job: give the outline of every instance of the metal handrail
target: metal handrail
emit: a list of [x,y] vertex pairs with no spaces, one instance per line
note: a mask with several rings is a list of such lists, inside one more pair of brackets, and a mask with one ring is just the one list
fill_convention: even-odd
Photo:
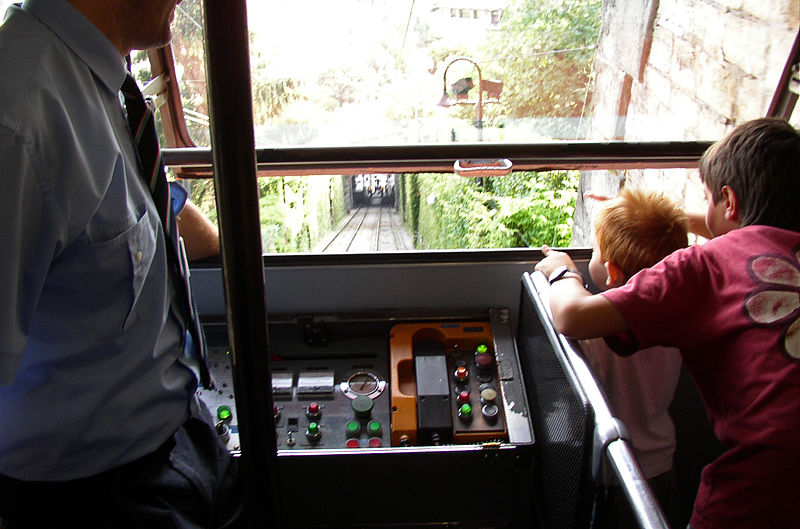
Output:
[[533,299],[540,318],[546,319],[549,324],[544,326],[556,353],[559,357],[573,387],[587,399],[595,414],[595,429],[592,468],[593,477],[598,483],[609,484],[612,476],[606,472],[613,472],[630,505],[632,511],[642,529],[671,529],[657,501],[632,452],[626,429],[619,419],[614,417],[597,382],[583,356],[577,352],[573,346],[574,342],[555,330],[550,309],[549,296],[550,285],[541,271],[523,275],[523,283]]

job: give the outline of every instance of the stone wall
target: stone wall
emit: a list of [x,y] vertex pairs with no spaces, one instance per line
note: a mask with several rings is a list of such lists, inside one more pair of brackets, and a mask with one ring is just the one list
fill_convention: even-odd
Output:
[[[638,141],[695,140],[717,140],[737,124],[765,115],[800,26],[800,0],[603,0],[603,23],[595,64],[595,85],[591,139],[599,141],[617,140]],[[705,207],[701,185],[693,168],[663,170],[587,171],[582,173],[575,216],[574,246],[591,245],[591,220],[603,197],[613,197],[622,185],[633,185],[662,191],[680,202],[689,210],[704,211]],[[800,126],[799,109],[794,112],[793,125]]]

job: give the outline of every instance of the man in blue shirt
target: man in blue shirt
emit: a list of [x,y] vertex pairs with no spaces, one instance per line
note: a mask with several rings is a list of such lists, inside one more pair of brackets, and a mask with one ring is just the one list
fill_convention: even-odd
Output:
[[[124,58],[133,50],[165,45],[170,39],[170,25],[177,0],[26,0],[21,7],[11,7],[0,30],[0,210],[0,379],[0,516],[10,527],[43,527],[77,521],[82,527],[234,527],[242,512],[234,464],[196,397],[200,361],[176,293],[176,281],[168,272],[168,251],[162,223],[145,182],[119,93],[126,76]],[[189,202],[178,222],[190,259],[219,253],[217,229]]]

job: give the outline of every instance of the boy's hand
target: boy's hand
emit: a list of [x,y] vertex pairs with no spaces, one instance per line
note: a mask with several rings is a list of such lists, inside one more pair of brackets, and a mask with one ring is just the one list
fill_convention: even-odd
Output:
[[[613,304],[601,295],[593,295],[583,287],[582,282],[572,280],[555,282],[551,287],[550,303],[553,320],[558,331],[567,336],[580,339],[591,338],[615,335],[628,330],[627,323]],[[543,272],[548,278],[557,267],[564,266],[575,269],[574,261],[565,253],[553,250],[543,245],[542,250],[546,257],[535,266],[535,270]]]
[[543,272],[547,278],[556,270],[555,269],[561,266],[566,266],[573,269],[577,268],[573,261],[566,253],[554,250],[545,245],[546,246],[542,246],[542,251],[545,256],[545,258],[537,263],[535,267],[535,270]]

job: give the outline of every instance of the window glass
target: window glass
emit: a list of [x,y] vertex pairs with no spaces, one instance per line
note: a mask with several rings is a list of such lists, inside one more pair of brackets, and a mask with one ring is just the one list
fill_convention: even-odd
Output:
[[[445,174],[416,173],[340,175],[313,175],[258,178],[262,248],[265,253],[361,253],[453,249],[592,246],[591,219],[607,199],[612,198],[621,181],[635,181],[642,187],[659,190],[691,212],[705,212],[702,187],[696,170],[676,169],[638,169],[622,171],[601,171],[602,183],[590,172],[582,172],[589,182],[581,197],[581,215],[576,215],[580,171],[514,172],[508,176],[478,179]],[[193,199],[215,219],[213,188],[210,181],[191,180]]]
[[[540,143],[585,140],[597,142],[714,141],[736,124],[765,115],[797,32],[792,0],[777,0],[764,6],[752,3],[740,10],[689,1],[604,3],[600,0],[478,0],[446,1],[346,0],[334,3],[315,0],[249,1],[248,6],[254,122],[257,147],[307,147],[475,143]],[[660,190],[694,212],[704,210],[702,189],[693,168],[642,169],[524,172],[488,179],[461,178],[451,174],[381,174],[270,177],[258,179],[264,252],[334,252],[591,245],[591,219],[602,203],[624,184]],[[173,44],[188,127],[197,145],[209,145],[201,37],[201,0],[186,0],[177,6]],[[209,182],[192,181],[193,195],[215,215]]]
[[262,247],[265,253],[362,253],[441,249],[537,247],[544,244],[565,247],[572,243],[572,225],[579,171],[551,171],[538,173],[521,172],[499,178],[474,179],[451,175],[415,173],[391,174],[364,174],[349,176],[302,176],[262,178],[258,180]]
[[[334,3],[312,0],[248,3],[255,138],[258,146],[383,145],[487,141],[501,142],[580,138],[586,136],[593,63],[601,24],[601,1],[539,2],[490,0],[459,2],[356,0]],[[198,0],[188,0],[178,5],[173,46],[178,61],[184,63],[181,84],[191,112],[207,113],[196,74],[202,59],[194,43],[201,18]],[[192,131],[198,145],[209,141],[200,129]]]
[[[317,147],[494,143],[714,141],[736,124],[765,115],[798,30],[795,0],[748,4],[735,10],[718,3],[672,0],[668,2],[603,2],[599,0],[408,0],[273,0],[252,0],[247,3],[256,147]],[[463,178],[450,174],[387,174],[275,176],[258,179],[264,252],[389,251],[381,242],[342,244],[341,226],[376,226],[376,233],[396,234],[396,250],[586,245],[591,242],[591,218],[601,198],[613,195],[620,185],[637,185],[664,191],[691,210],[704,207],[694,169],[515,172],[508,176],[483,179]],[[172,48],[187,130],[196,146],[210,146],[201,0],[185,0],[176,6]],[[188,180],[193,198],[213,220],[217,217],[211,180]],[[134,68],[142,82],[150,76],[146,53],[134,55]],[[0,11],[13,2],[0,0]],[[799,110],[790,119],[797,127]]]
[[[472,0],[457,2],[422,0],[399,2],[395,0],[279,0],[248,2],[255,139],[258,147],[289,146],[386,145],[465,142],[537,142],[581,139],[643,141],[714,140],[732,124],[763,116],[797,32],[794,0],[776,0],[763,7],[756,3],[739,10],[690,1],[605,3],[600,0]],[[197,145],[208,145],[201,35],[201,0],[186,0],[177,6],[173,43],[190,131]]]

